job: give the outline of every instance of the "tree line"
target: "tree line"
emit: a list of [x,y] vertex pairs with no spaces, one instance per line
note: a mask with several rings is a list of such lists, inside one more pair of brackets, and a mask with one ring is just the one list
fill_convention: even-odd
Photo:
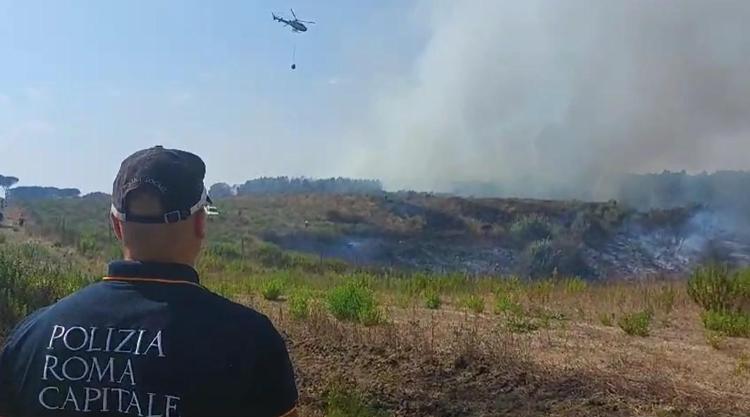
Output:
[[382,183],[377,180],[342,178],[313,179],[302,177],[283,177],[263,177],[246,181],[244,184],[231,186],[225,183],[218,183],[211,186],[209,193],[214,198],[225,198],[237,195],[274,194],[378,194],[383,192]]

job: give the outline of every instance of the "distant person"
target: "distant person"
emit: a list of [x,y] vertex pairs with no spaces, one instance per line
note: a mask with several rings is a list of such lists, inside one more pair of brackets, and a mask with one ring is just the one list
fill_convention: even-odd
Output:
[[165,149],[159,146],[137,152],[124,160],[114,182],[111,214],[114,233],[122,243],[125,260],[110,263],[108,275],[101,281],[32,314],[19,324],[10,335],[0,357],[0,416],[60,416],[219,417],[232,416],[265,417],[296,416],[297,391],[292,368],[284,341],[266,316],[211,293],[202,286],[194,266],[206,233],[206,207],[210,202],[203,184],[205,165],[199,157],[183,151]]

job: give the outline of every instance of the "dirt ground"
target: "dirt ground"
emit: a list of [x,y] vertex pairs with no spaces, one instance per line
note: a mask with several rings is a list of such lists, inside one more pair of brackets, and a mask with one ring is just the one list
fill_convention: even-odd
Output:
[[551,328],[519,335],[503,329],[501,317],[490,314],[475,315],[453,310],[391,309],[392,324],[368,328],[338,322],[321,313],[299,323],[288,317],[282,304],[249,298],[246,302],[268,314],[286,337],[298,374],[302,416],[323,416],[325,391],[333,382],[360,392],[376,407],[398,416],[425,416],[443,417],[478,416],[750,416],[750,367],[743,365],[743,352],[750,352],[750,340],[727,339],[718,350],[708,345],[695,309],[686,307],[677,310],[647,338],[628,336],[618,328],[571,320],[559,323]]

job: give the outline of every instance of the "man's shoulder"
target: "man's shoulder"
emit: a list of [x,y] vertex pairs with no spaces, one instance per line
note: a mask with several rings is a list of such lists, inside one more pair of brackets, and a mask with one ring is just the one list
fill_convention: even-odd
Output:
[[264,314],[248,306],[235,302],[217,294],[207,290],[206,294],[215,313],[222,318],[230,319],[229,324],[234,323],[235,325],[244,327],[248,325],[258,326],[264,328],[273,329],[273,326],[269,318]]

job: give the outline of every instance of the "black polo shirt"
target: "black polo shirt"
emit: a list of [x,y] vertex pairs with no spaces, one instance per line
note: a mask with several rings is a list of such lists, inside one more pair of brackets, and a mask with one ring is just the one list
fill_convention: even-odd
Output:
[[202,287],[194,269],[186,265],[132,262],[115,262],[110,265],[108,277],[30,315],[13,330],[0,357],[0,416],[123,416],[156,417],[241,416],[278,417],[293,411],[297,400],[297,392],[292,368],[284,341],[266,316],[214,294]]

